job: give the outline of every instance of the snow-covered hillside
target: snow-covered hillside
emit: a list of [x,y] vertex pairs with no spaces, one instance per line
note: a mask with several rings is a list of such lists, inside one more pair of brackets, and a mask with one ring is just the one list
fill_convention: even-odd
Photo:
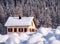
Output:
[[31,32],[21,33],[19,34],[15,33],[8,35],[1,35],[0,33],[0,44],[60,44],[60,26],[55,29],[50,28],[46,28],[42,27],[40,28],[35,32]]

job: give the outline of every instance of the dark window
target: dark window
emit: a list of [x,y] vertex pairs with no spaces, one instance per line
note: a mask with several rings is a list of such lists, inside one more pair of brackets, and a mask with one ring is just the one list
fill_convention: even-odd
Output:
[[19,32],[23,32],[23,28],[19,28]]
[[17,28],[14,28],[14,32],[17,32]]
[[34,30],[36,29],[32,29],[32,32],[36,31]]
[[19,27],[19,33],[21,29]]
[[34,29],[30,29],[30,32],[34,32],[36,30]]
[[8,28],[8,32],[12,32],[12,28]]
[[24,28],[24,32],[27,32],[27,28]]

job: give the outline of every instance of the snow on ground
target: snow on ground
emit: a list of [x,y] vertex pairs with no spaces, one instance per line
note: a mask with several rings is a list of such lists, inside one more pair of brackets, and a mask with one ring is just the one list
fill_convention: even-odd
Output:
[[[33,44],[39,42],[43,42],[45,40],[42,36],[42,34],[38,33],[34,34],[29,40],[29,44]],[[33,41],[33,42],[32,43],[32,41]]]
[[60,40],[57,40],[56,37],[55,38],[54,36],[50,38],[51,44],[60,44]]
[[18,33],[13,33],[9,35],[1,35],[0,33],[0,44],[60,44],[60,26],[55,29],[49,28],[45,28],[43,27],[39,28],[37,32],[29,32],[17,34]]
[[60,26],[58,26],[55,32],[56,34],[60,34]]
[[20,33],[20,37],[19,35],[20,39],[20,40],[24,41],[29,39],[30,35],[29,37],[26,33]]
[[42,27],[41,26],[40,31],[45,37],[48,33],[52,33],[51,29],[52,31],[52,28],[46,28]]
[[60,34],[60,29],[57,29],[55,33],[58,34]]
[[54,40],[54,42],[53,40],[51,44],[60,44],[60,41],[58,40]]
[[57,39],[55,38],[57,37],[53,36],[48,39],[51,41],[53,41]]
[[0,43],[5,42],[6,42],[6,40],[10,37],[7,35],[1,35],[0,33]]
[[10,37],[6,40],[6,44],[19,44],[20,42],[20,38],[18,34],[14,33],[8,36]]

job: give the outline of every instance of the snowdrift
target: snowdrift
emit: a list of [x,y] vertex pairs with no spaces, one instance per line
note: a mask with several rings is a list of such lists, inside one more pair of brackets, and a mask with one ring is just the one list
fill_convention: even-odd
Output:
[[58,29],[46,28],[42,27],[36,30],[38,31],[34,32],[29,32],[17,34],[18,33],[13,33],[9,35],[1,35],[0,33],[0,44],[57,44],[55,43],[60,44],[60,26],[58,27],[56,28]]

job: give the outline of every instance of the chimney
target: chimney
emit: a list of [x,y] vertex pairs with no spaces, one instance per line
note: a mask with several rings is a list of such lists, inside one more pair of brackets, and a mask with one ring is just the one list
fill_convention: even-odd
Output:
[[19,14],[19,19],[21,19],[21,16]]

